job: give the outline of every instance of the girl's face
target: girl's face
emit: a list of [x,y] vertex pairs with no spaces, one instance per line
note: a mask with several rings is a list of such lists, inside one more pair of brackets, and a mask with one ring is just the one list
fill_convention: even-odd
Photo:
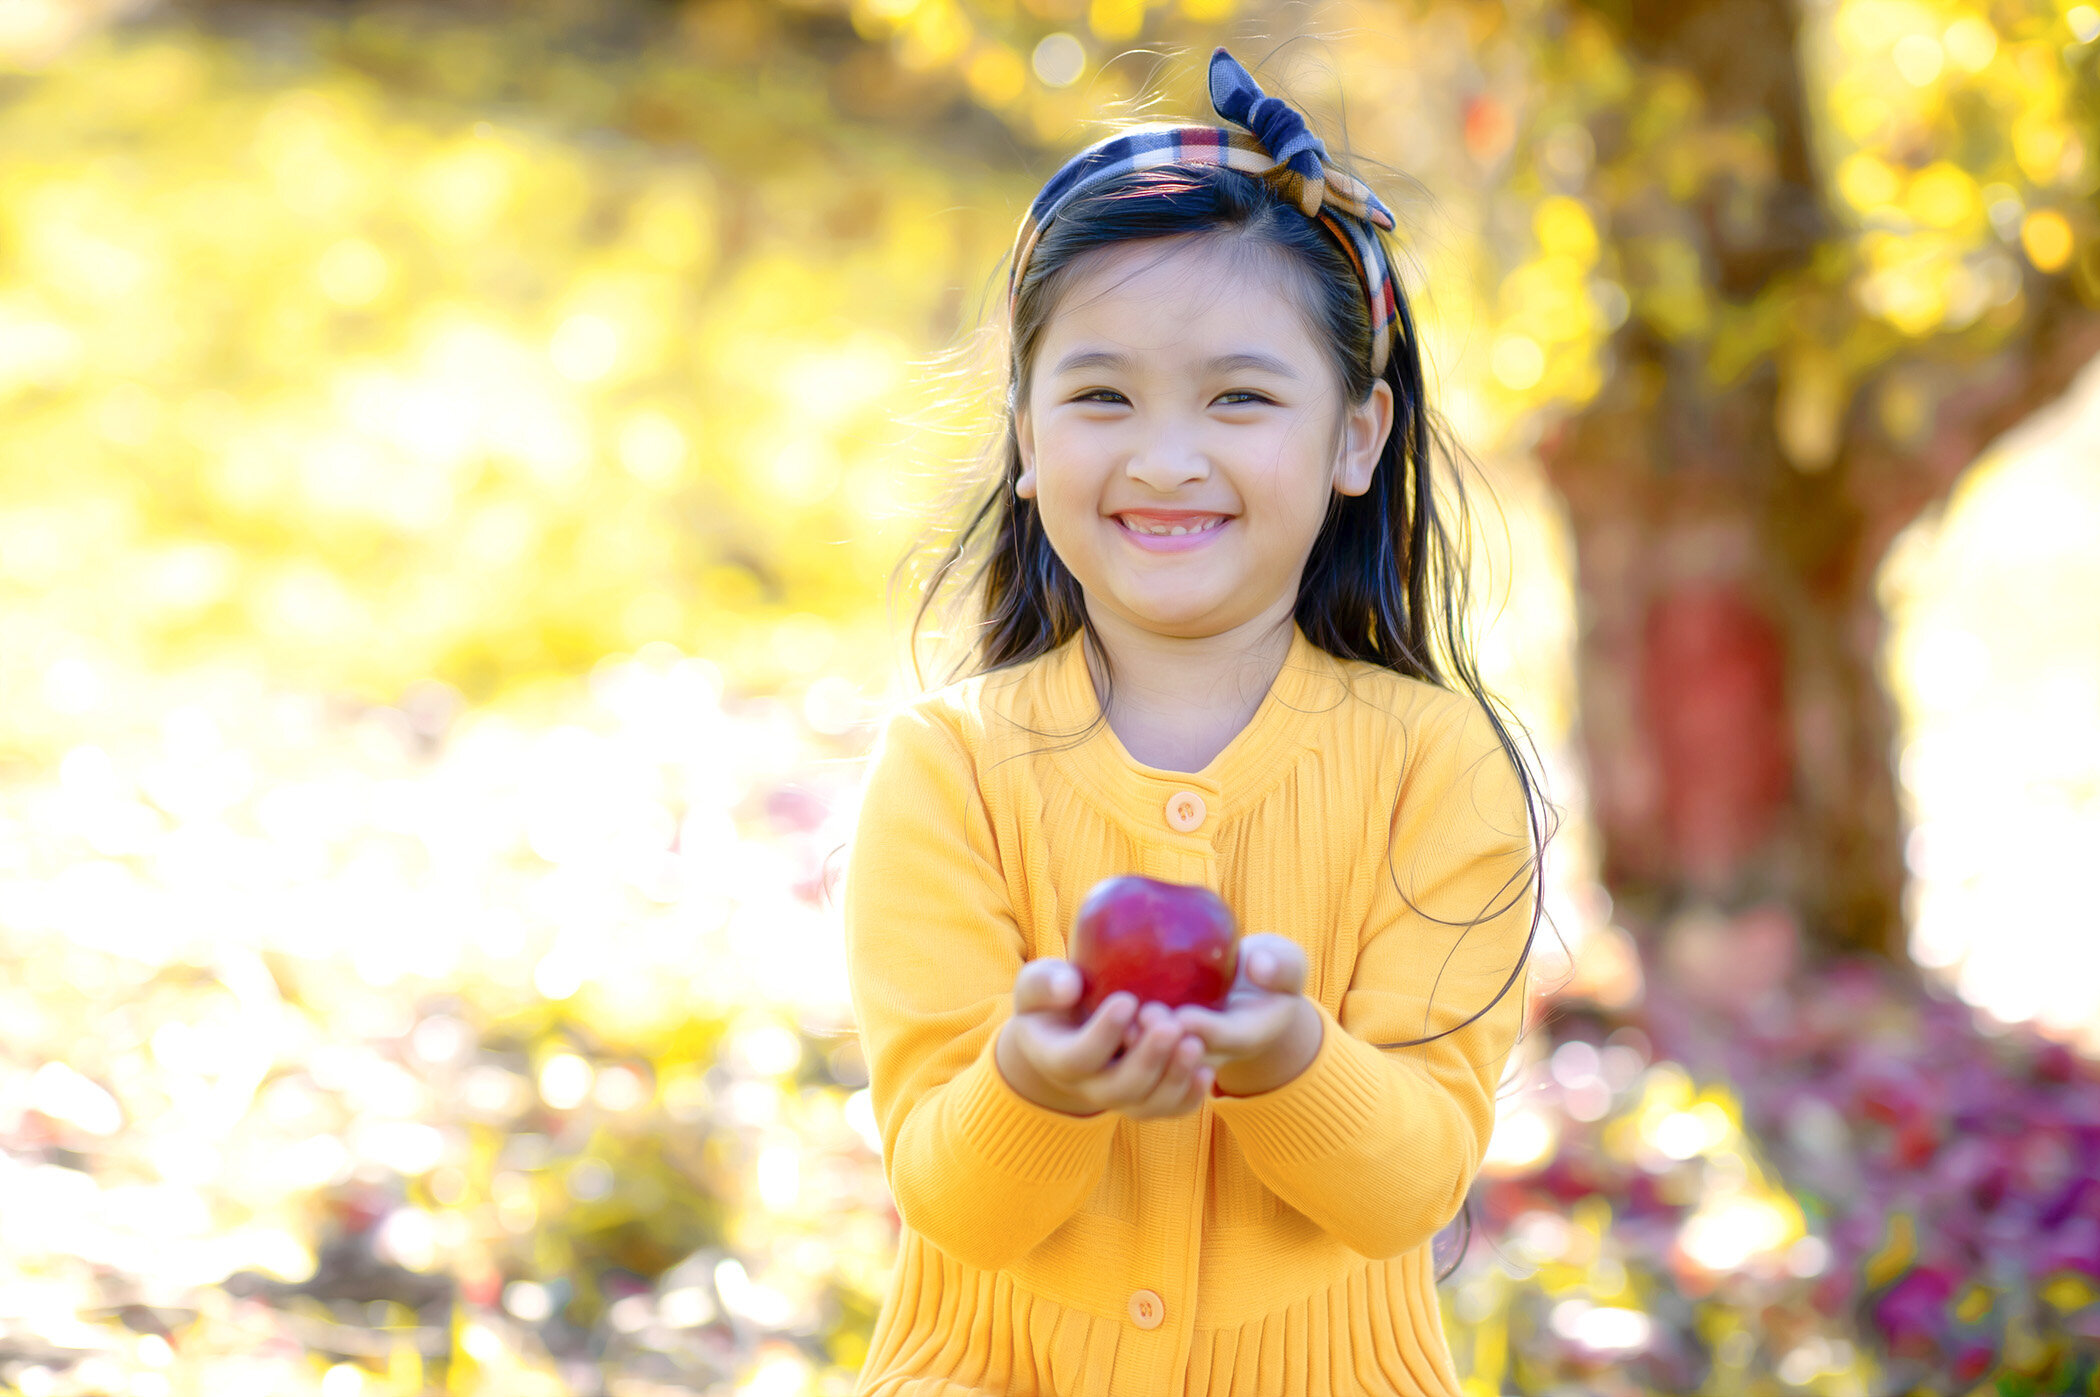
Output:
[[1016,410],[1021,497],[1035,497],[1049,541],[1081,586],[1098,625],[1103,611],[1157,634],[1191,638],[1218,634],[1259,618],[1288,616],[1332,493],[1364,494],[1392,423],[1392,390],[1380,380],[1363,405],[1345,405],[1337,374],[1310,327],[1300,284],[1277,253],[1235,248],[1221,239],[1177,237],[1114,245],[1083,256],[1040,338],[1029,393]]

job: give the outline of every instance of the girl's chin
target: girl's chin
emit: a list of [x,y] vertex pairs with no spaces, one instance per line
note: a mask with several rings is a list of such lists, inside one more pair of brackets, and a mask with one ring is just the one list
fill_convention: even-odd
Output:
[[1214,632],[1222,598],[1184,593],[1169,595],[1148,593],[1141,589],[1115,589],[1115,609],[1130,622],[1158,634],[1190,637],[1205,636]]

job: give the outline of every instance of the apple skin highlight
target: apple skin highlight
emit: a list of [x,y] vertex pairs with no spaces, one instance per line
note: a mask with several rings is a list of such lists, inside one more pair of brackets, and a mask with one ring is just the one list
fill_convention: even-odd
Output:
[[1128,989],[1141,1001],[1222,1009],[1236,976],[1239,930],[1233,912],[1213,890],[1199,885],[1180,884],[1132,874],[1109,877],[1094,885],[1081,903],[1074,926],[1068,957],[1081,974],[1082,989],[1075,1013],[1083,1022],[1109,994]]

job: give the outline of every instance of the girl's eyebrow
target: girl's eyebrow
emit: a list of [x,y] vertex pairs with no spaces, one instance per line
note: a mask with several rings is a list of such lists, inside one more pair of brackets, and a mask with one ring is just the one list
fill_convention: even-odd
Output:
[[[1282,378],[1294,380],[1299,376],[1286,362],[1272,356],[1252,351],[1241,351],[1211,358],[1203,367],[1215,372],[1231,372],[1245,370],[1264,372]],[[1095,349],[1074,351],[1058,362],[1053,371],[1057,375],[1088,369],[1126,370],[1133,362],[1131,356],[1112,351]]]

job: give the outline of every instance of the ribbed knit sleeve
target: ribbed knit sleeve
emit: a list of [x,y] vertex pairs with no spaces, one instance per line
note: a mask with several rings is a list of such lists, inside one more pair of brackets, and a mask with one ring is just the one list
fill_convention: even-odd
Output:
[[1117,1117],[1112,1112],[1083,1118],[1039,1107],[1012,1090],[992,1059],[995,1033],[1012,1012],[1012,985],[1028,954],[1007,891],[971,761],[956,731],[930,702],[893,717],[875,748],[846,874],[843,910],[850,983],[891,1190],[902,1220],[941,1251],[974,1267],[996,1269],[1024,1255],[1072,1214],[1096,1187],[1106,1163]]
[[1388,850],[1338,1016],[1320,1006],[1325,1036],[1314,1060],[1296,1079],[1264,1094],[1212,1101],[1257,1175],[1278,1195],[1353,1250],[1371,1258],[1390,1258],[1424,1243],[1457,1214],[1485,1152],[1495,1121],[1495,1090],[1526,1011],[1524,976],[1473,1022],[1420,1046],[1382,1050],[1372,1045],[1419,1039],[1451,1028],[1484,1009],[1509,980],[1524,950],[1535,904],[1532,842],[1519,783],[1485,716],[1471,700],[1454,706],[1455,717],[1418,735],[1402,783]]

